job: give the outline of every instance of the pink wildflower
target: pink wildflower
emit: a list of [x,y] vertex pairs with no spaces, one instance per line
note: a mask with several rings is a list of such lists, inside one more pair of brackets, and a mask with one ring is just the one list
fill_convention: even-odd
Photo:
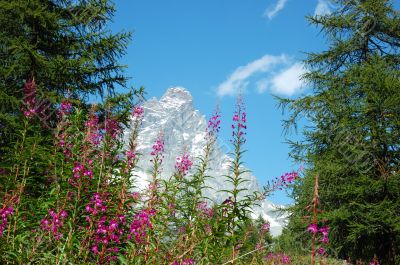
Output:
[[326,251],[325,248],[322,247],[318,249],[318,254],[323,255],[327,252]]
[[145,237],[147,233],[147,229],[152,229],[153,227],[151,220],[150,221],[151,216],[155,215],[155,211],[146,209],[139,212],[139,213],[135,215],[130,226],[130,233],[134,235],[136,242],[141,242]]
[[101,140],[101,136],[99,130],[99,120],[97,115],[93,113],[88,121],[86,121],[85,125],[87,129],[87,137],[88,141],[92,143],[94,145],[99,145],[99,144]]
[[57,212],[51,209],[49,212],[49,217],[51,218],[46,217],[41,220],[40,225],[41,229],[47,231],[54,236],[55,239],[58,240],[64,235],[58,231],[63,227],[64,220],[67,218],[68,214],[65,210],[60,210],[57,214]]
[[270,228],[270,224],[271,223],[267,222],[263,224],[262,224],[261,228],[261,232],[269,232]]
[[132,113],[132,116],[136,118],[141,118],[143,116],[144,112],[144,108],[140,106],[134,106]]
[[288,187],[288,185],[293,183],[299,176],[298,172],[292,171],[294,172],[289,172],[282,175],[278,178],[278,177],[273,180],[272,183],[272,190],[274,190],[278,189],[282,190],[282,187]]
[[9,207],[5,206],[1,209],[0,210],[0,237],[2,236],[8,224],[8,217],[13,214],[14,210],[13,207]]
[[315,234],[316,232],[317,234],[318,228],[316,224],[310,224],[307,229],[307,231],[308,231]]
[[236,141],[241,144],[245,143],[246,140],[244,136],[246,135],[245,129],[247,129],[246,122],[246,114],[242,98],[238,98],[238,101],[236,106],[236,110],[232,119],[233,120],[232,129],[233,129],[232,136],[236,138]]
[[154,150],[151,153],[152,156],[161,155],[164,150],[164,141],[161,136],[156,140],[156,141],[152,148]]
[[193,259],[189,258],[190,259],[185,259],[182,261],[182,265],[191,265],[195,264],[195,261]]
[[36,84],[34,79],[31,80],[26,82],[23,89],[24,97],[23,99],[24,105],[23,111],[25,116],[29,118],[30,117],[38,112],[37,108],[36,89]]
[[106,134],[108,135],[113,139],[115,139],[118,135],[120,131],[120,127],[117,120],[115,119],[107,119],[105,125]]
[[221,116],[217,110],[208,121],[208,126],[207,130],[210,135],[214,135],[218,134],[218,133],[220,129],[220,125],[221,121],[220,118]]
[[154,144],[152,148],[152,150],[151,155],[154,157],[150,160],[153,162],[157,162],[159,164],[161,164],[163,160],[164,144],[163,136],[161,135],[159,135]]
[[66,102],[62,102],[60,105],[59,110],[58,108],[59,114],[59,115],[64,116],[71,113],[72,111],[72,103],[67,101]]
[[214,209],[208,206],[206,201],[203,201],[198,203],[197,208],[200,211],[200,215],[207,218],[211,218],[212,217],[214,213]]
[[186,175],[187,173],[190,169],[193,163],[192,162],[190,159],[188,154],[187,154],[182,155],[184,156],[178,157],[176,159],[175,167],[182,176]]

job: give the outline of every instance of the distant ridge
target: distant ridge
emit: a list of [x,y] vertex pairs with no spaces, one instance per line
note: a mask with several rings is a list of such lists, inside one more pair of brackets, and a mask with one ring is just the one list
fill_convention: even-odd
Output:
[[[162,178],[168,177],[173,173],[176,157],[181,155],[184,150],[193,157],[197,157],[201,155],[205,144],[205,140],[207,124],[206,118],[193,108],[193,99],[189,91],[181,87],[174,87],[168,89],[164,95],[158,100],[154,97],[143,104],[145,112],[141,131],[139,135],[139,141],[138,151],[143,155],[139,162],[139,169],[133,173],[138,176],[137,183],[139,189],[143,188],[147,185],[149,177],[146,171],[151,167],[150,156],[151,149],[160,131],[163,131],[165,143],[165,156],[163,162]],[[212,158],[210,169],[206,174],[212,177],[206,180],[206,185],[214,189],[206,189],[204,195],[216,202],[222,202],[229,196],[217,190],[228,189],[229,185],[222,176],[227,174],[230,157],[222,151],[221,146],[216,146]],[[275,205],[266,199],[261,205],[255,207],[253,217],[256,218],[260,215],[265,219],[269,221],[271,226],[271,234],[275,236],[280,234],[286,222],[286,216],[281,216],[276,210],[280,207]],[[255,177],[250,173],[245,173],[243,177],[249,180],[244,186],[251,192],[259,190],[259,186]],[[129,128],[125,133],[126,142],[129,136]]]

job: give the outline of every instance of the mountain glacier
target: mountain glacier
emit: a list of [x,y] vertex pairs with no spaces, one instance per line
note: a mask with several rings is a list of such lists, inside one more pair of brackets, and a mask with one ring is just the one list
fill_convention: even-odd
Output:
[[[153,98],[143,103],[144,115],[141,131],[138,138],[138,151],[142,156],[134,173],[137,177],[137,187],[142,188],[148,185],[149,175],[147,170],[151,168],[150,155],[152,147],[160,132],[164,135],[165,149],[161,177],[166,178],[170,176],[174,172],[176,157],[181,156],[184,152],[188,154],[193,158],[201,156],[206,142],[206,136],[207,120],[199,111],[194,109],[192,96],[186,89],[179,87],[174,87],[167,90],[165,94],[159,100]],[[216,202],[222,202],[229,196],[225,193],[219,191],[228,188],[229,190],[230,186],[222,176],[228,174],[228,167],[231,159],[226,153],[228,145],[219,143],[215,148],[211,157],[210,169],[207,173],[211,178],[206,179],[206,186],[211,188],[204,190],[204,195]],[[272,235],[279,235],[286,221],[286,216],[280,214],[277,210],[278,206],[265,199],[260,205],[253,208],[253,217],[256,218],[260,215],[270,222]],[[250,173],[245,173],[244,178],[248,180],[244,186],[249,192],[258,191],[260,188],[255,177]],[[129,138],[129,128],[125,133],[125,138]]]

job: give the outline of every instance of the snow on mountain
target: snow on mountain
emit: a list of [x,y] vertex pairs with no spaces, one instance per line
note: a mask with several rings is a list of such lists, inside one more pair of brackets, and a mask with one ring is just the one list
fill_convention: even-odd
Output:
[[[138,151],[143,155],[138,165],[139,170],[133,173],[137,176],[138,188],[144,187],[148,185],[149,177],[148,170],[151,168],[150,155],[152,147],[160,132],[164,134],[165,150],[161,177],[166,178],[173,173],[175,165],[176,157],[182,155],[185,150],[192,158],[199,157],[202,153],[206,142],[205,138],[206,134],[207,122],[204,116],[194,109],[192,96],[186,89],[179,87],[175,87],[167,90],[160,100],[153,98],[147,101],[143,105],[145,114],[142,125],[142,129],[139,135],[138,144],[139,142]],[[204,195],[216,202],[221,202],[229,196],[219,190],[229,189],[230,185],[225,180],[222,176],[227,174],[230,158],[223,150],[222,146],[227,147],[218,143],[213,153],[208,175],[213,177],[206,180],[206,186],[213,188],[206,189]],[[257,206],[253,209],[255,218],[261,215],[270,222],[272,235],[277,235],[281,233],[282,228],[285,224],[287,218],[276,211],[277,207],[269,201],[265,199],[260,206]],[[245,173],[244,178],[250,180],[244,184],[248,192],[259,191],[259,186],[255,177],[249,173]],[[129,137],[129,130],[126,131],[125,137]]]

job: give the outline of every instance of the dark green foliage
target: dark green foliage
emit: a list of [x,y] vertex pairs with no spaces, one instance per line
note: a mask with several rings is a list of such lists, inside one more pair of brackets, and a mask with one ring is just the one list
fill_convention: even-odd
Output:
[[[18,154],[19,150],[33,163],[27,167],[38,175],[34,185],[28,189],[33,193],[41,191],[39,186],[45,182],[40,176],[45,174],[46,164],[51,154],[49,147],[52,142],[49,138],[51,129],[55,127],[56,116],[55,108],[65,98],[87,100],[89,96],[98,93],[113,92],[116,85],[125,85],[126,78],[122,74],[123,66],[119,65],[117,61],[124,52],[131,34],[127,33],[112,34],[105,24],[110,21],[114,12],[114,8],[110,1],[102,0],[77,1],[73,0],[34,0],[30,1],[20,0],[0,0],[0,7],[0,126],[0,168],[4,168],[12,175],[18,175],[12,167],[16,160],[23,164],[27,160]],[[21,132],[25,130],[22,113],[27,96],[23,89],[25,83],[35,79],[36,85],[35,102],[34,107],[39,112],[30,119],[30,129],[26,132],[23,148],[21,144],[22,138]],[[3,178],[0,183],[3,188],[7,186]]]
[[313,87],[313,94],[293,100],[281,99],[282,106],[287,107],[291,115],[285,125],[292,126],[301,116],[311,121],[311,127],[305,129],[303,142],[292,142],[293,157],[299,161],[304,161],[309,167],[301,184],[292,192],[297,204],[292,208],[294,212],[286,234],[290,233],[300,241],[308,224],[302,217],[310,214],[305,209],[311,202],[313,194],[315,173],[320,173],[320,201],[324,212],[319,215],[320,220],[327,219],[331,228],[330,237],[330,254],[343,258],[362,259],[369,262],[375,254],[383,264],[400,264],[400,175],[399,171],[400,149],[400,53],[400,15],[389,0],[365,0],[363,1],[338,1],[338,8],[330,15],[309,18],[312,24],[319,26],[328,39],[329,47],[326,51],[309,54],[305,64],[309,71],[303,76]]

